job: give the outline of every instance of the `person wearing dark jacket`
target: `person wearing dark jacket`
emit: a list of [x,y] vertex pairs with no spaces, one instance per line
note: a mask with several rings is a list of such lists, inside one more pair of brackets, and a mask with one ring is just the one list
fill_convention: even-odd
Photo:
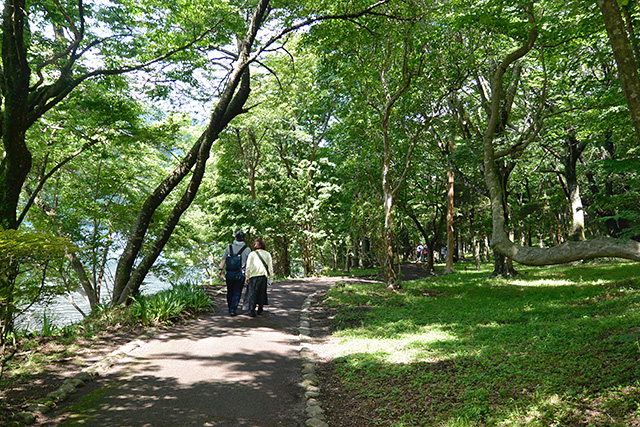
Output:
[[[220,264],[219,273],[220,278],[226,269],[225,277],[227,288],[227,302],[230,316],[235,316],[241,298],[245,280],[245,271],[248,257],[251,251],[244,242],[245,238],[244,232],[238,231],[232,244],[226,247]],[[232,260],[230,257],[236,257],[241,258]],[[233,265],[227,265],[228,259]]]

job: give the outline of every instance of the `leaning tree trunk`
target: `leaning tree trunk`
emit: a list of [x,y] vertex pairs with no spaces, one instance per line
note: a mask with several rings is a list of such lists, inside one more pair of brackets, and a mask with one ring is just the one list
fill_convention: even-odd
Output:
[[[182,214],[188,208],[195,197],[200,185],[213,142],[232,119],[243,112],[243,107],[248,97],[250,89],[249,68],[250,51],[269,4],[269,0],[260,0],[245,39],[239,43],[240,49],[238,59],[234,64],[234,68],[227,81],[224,89],[213,111],[207,128],[172,174],[148,197],[139,213],[134,229],[120,258],[117,266],[112,303],[121,304],[127,301],[130,295],[135,294],[170,237]],[[191,180],[182,196],[175,204],[160,233],[149,247],[147,252],[134,270],[133,266],[139,255],[153,215],[160,205],[185,176],[191,172]]]

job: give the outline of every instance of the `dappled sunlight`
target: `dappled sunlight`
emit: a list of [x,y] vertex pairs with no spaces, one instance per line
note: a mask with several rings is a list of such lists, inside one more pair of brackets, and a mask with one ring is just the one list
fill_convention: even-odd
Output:
[[392,363],[408,363],[421,361],[434,362],[450,357],[437,350],[437,346],[433,346],[434,343],[441,343],[449,341],[455,341],[456,337],[450,333],[440,329],[436,328],[420,333],[412,334],[400,334],[393,338],[346,338],[332,342],[332,357],[338,358],[356,354],[367,354],[376,355],[381,362]]
[[516,286],[531,287],[542,287],[565,286],[569,286],[577,284],[569,280],[563,280],[559,279],[553,280],[548,279],[532,280],[525,280],[513,279],[508,282],[508,285]]
[[[637,425],[637,421],[632,416],[626,417],[624,412],[630,407],[637,407],[637,398],[640,392],[639,387],[626,387],[619,390],[609,390],[596,397],[579,399],[571,395],[562,396],[556,393],[543,394],[538,392],[533,394],[526,405],[522,404],[505,413],[502,420],[496,425],[503,427],[516,427],[529,426],[533,427],[553,425],[585,425],[594,426],[598,425],[625,426]],[[616,423],[615,419],[624,421]]]
[[609,425],[619,427],[638,425],[637,404],[640,400],[638,356],[640,287],[634,266],[625,272],[605,273],[598,265],[571,269],[524,270],[523,276],[508,280],[489,278],[480,283],[465,282],[464,278],[443,277],[412,282],[399,292],[386,292],[373,286],[331,291],[329,297],[342,304],[336,316],[337,331],[330,337],[335,367],[350,396],[357,396],[353,403],[368,410],[356,411],[368,415],[381,408],[372,418],[381,425],[392,418],[404,422],[393,425],[538,427],[557,426]]

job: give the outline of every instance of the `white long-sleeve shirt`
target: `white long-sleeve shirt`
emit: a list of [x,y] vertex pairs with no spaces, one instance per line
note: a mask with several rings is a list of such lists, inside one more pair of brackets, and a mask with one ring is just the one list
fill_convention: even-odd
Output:
[[267,271],[264,265],[256,253],[259,253],[262,258],[267,265],[271,274],[273,274],[273,270],[272,257],[268,251],[261,249],[253,251],[248,255],[245,274],[247,282],[251,277],[262,276],[270,276]]

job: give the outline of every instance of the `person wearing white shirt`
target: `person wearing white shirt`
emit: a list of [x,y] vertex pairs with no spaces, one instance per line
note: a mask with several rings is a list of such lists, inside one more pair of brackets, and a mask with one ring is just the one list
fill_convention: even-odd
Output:
[[266,246],[266,242],[263,238],[259,238],[254,241],[254,251],[251,252],[248,257],[245,271],[246,275],[247,292],[245,298],[245,306],[248,311],[249,316],[253,317],[263,312],[263,306],[268,304],[267,290],[271,275],[273,271],[273,266],[271,254],[265,250]]

